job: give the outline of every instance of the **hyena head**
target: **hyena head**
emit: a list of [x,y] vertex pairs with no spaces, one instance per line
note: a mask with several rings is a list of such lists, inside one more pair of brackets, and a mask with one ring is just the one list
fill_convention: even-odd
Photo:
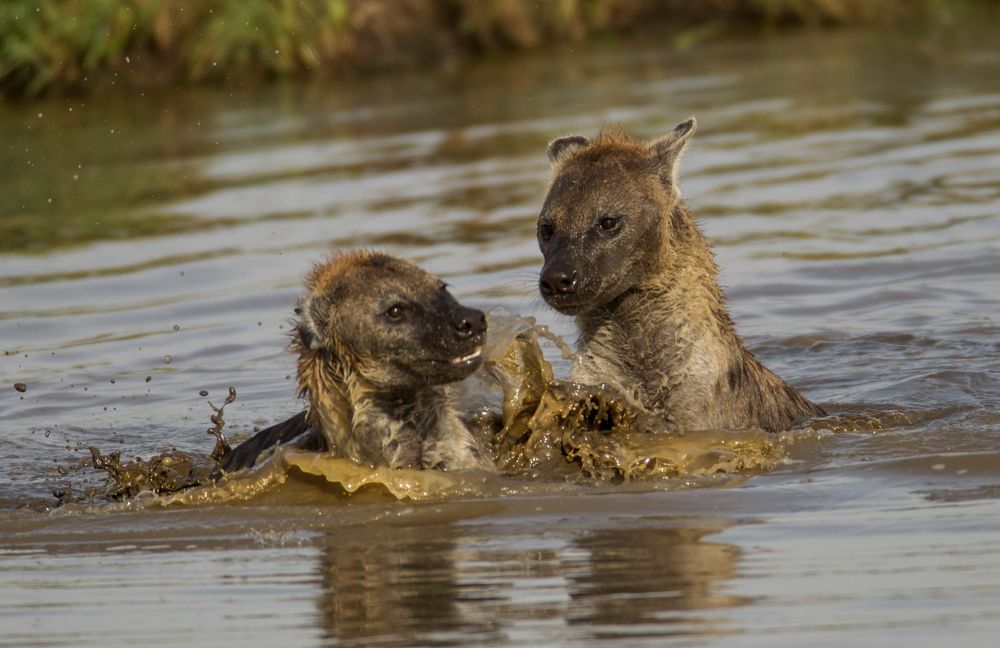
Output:
[[538,220],[537,237],[544,259],[539,282],[539,289],[547,303],[560,312],[572,315],[583,314],[608,304],[627,291],[656,275],[664,261],[664,250],[672,225],[672,215],[681,197],[676,181],[678,162],[696,127],[695,118],[690,118],[665,136],[648,143],[639,142],[620,131],[604,132],[593,142],[582,136],[562,137],[549,143],[548,156],[553,166],[553,178]]
[[481,363],[482,346],[486,332],[486,320],[482,311],[463,306],[449,293],[446,284],[433,275],[412,264],[384,254],[372,252],[352,252],[333,256],[327,262],[317,265],[307,278],[307,292],[296,311],[299,316],[295,332],[303,350],[333,354],[379,389],[407,391],[461,380],[473,373]]

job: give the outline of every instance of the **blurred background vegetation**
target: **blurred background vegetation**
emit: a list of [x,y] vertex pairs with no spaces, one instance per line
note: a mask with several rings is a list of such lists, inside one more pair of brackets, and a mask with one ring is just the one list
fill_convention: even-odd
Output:
[[75,90],[112,85],[162,85],[182,82],[223,81],[236,75],[283,76],[319,71],[346,74],[371,70],[451,61],[461,57],[497,51],[538,48],[550,43],[580,40],[597,35],[624,32],[655,24],[675,28],[674,43],[682,48],[732,26],[750,24],[773,26],[801,24],[826,25],[869,22],[892,22],[931,15],[945,20],[951,5],[943,0],[302,0],[4,0],[0,5],[0,96],[20,97],[60,90]]

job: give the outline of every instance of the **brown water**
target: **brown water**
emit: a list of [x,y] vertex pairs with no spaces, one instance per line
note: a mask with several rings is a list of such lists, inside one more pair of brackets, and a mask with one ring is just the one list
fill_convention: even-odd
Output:
[[[681,53],[654,39],[596,45],[464,70],[325,85],[318,83],[56,100],[1,108],[0,127],[0,363],[0,645],[511,645],[994,645],[1000,618],[1000,47],[987,19],[957,31],[886,33],[855,31],[738,37]],[[827,429],[775,438],[762,463],[729,463],[723,473],[666,475],[618,484],[517,478],[413,484],[426,498],[399,501],[349,468],[290,453],[236,496],[183,496],[54,508],[53,490],[100,488],[87,446],[145,458],[171,448],[198,454],[211,450],[208,417],[233,385],[240,395],[226,410],[229,435],[242,436],[298,411],[284,333],[303,274],[327,247],[375,246],[416,261],[445,278],[464,302],[534,317],[571,341],[573,322],[548,311],[534,290],[539,260],[533,228],[546,180],[545,142],[616,120],[645,135],[660,134],[691,113],[701,128],[684,163],[682,187],[716,247],[735,320],[749,344],[771,367],[838,416]],[[693,454],[728,438],[689,438]],[[558,376],[569,367],[554,347],[547,350]]]

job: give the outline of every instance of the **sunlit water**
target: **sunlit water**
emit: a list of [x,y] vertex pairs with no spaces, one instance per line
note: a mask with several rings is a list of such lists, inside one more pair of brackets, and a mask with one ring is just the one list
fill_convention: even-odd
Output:
[[[1000,298],[1000,47],[984,24],[984,34],[836,32],[738,38],[678,53],[655,39],[525,57],[445,75],[394,76],[368,81],[55,100],[3,108],[0,114],[0,227],[0,387],[0,645],[472,645],[967,645],[993,645],[1000,630]],[[534,317],[571,341],[574,323],[547,310],[534,289],[540,259],[533,230],[548,174],[545,142],[613,120],[652,137],[691,113],[701,126],[681,174],[685,195],[713,240],[738,329],[768,365],[834,414],[872,419],[878,429],[799,434],[776,441],[777,459],[725,474],[600,485],[510,478],[445,485],[422,501],[396,500],[379,487],[346,488],[323,477],[332,467],[296,455],[250,498],[155,499],[56,508],[52,491],[100,483],[90,468],[76,469],[90,446],[145,457],[171,448],[206,453],[209,409],[235,385],[239,398],[225,410],[229,435],[242,436],[298,411],[285,333],[302,275],[330,247],[373,246],[416,261],[447,280],[465,303]],[[557,375],[568,365],[551,349]]]

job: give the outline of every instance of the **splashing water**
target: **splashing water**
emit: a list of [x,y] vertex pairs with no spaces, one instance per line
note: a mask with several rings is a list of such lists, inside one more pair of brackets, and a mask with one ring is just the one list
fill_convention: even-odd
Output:
[[[118,500],[133,498],[142,493],[167,494],[213,483],[220,473],[219,461],[231,450],[223,432],[225,426],[224,408],[236,400],[236,389],[230,386],[226,399],[219,408],[209,403],[214,413],[210,417],[212,425],[206,432],[215,438],[214,449],[207,455],[196,454],[175,450],[161,453],[146,460],[139,458],[122,463],[120,450],[104,456],[97,447],[89,447],[92,468],[106,472],[108,487],[104,494],[107,499]],[[55,494],[61,504],[81,500],[72,496],[73,488]]]
[[681,433],[665,420],[635,407],[627,398],[607,385],[590,386],[555,379],[551,365],[545,360],[538,338],[553,340],[566,355],[566,345],[549,331],[527,319],[496,323],[502,331],[515,330],[501,353],[490,357],[486,366],[503,390],[503,430],[494,438],[493,449],[502,472],[536,478],[559,476],[565,479],[619,482],[744,472],[771,468],[783,459],[792,434],[774,435],[754,430]]
[[[203,503],[247,500],[283,484],[290,478],[319,481],[337,494],[345,495],[373,489],[399,499],[422,499],[461,496],[483,496],[556,484],[587,485],[641,481],[659,488],[674,488],[721,475],[735,479],[773,468],[785,459],[787,449],[801,434],[817,435],[821,429],[870,429],[871,422],[820,421],[808,429],[774,435],[756,430],[680,433],[664,420],[632,405],[627,398],[607,385],[590,386],[556,379],[542,348],[543,340],[552,344],[569,360],[573,354],[563,340],[533,320],[497,311],[490,314],[490,338],[486,346],[484,367],[473,379],[455,389],[458,401],[487,403],[470,417],[473,429],[485,439],[501,474],[400,470],[362,465],[325,453],[309,452],[287,447],[277,448],[254,469],[225,474],[218,464],[230,447],[224,436],[224,408],[237,397],[233,388],[221,407],[212,406],[210,435],[216,438],[215,448],[204,456],[175,450],[123,463],[119,451],[103,456],[97,448],[91,448],[93,467],[107,473],[106,499],[153,501],[160,505]],[[64,494],[63,503],[73,500]]]

